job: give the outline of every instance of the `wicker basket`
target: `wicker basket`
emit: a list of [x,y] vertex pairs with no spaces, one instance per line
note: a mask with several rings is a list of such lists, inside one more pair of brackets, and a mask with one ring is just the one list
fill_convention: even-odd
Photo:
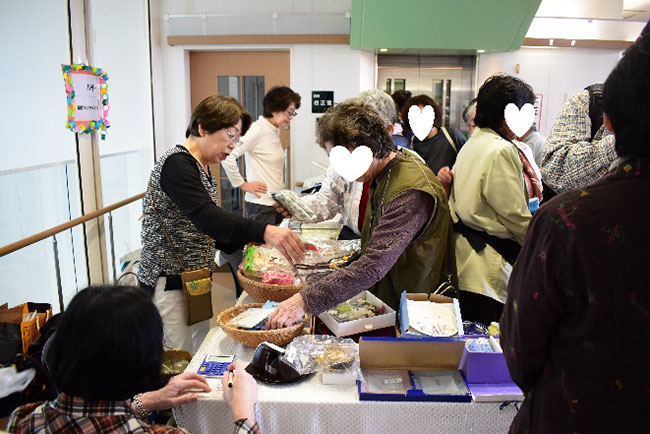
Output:
[[301,333],[306,323],[306,317],[299,323],[289,327],[280,329],[258,331],[244,330],[228,325],[228,322],[246,309],[262,307],[264,303],[251,303],[230,308],[220,313],[217,317],[218,324],[224,332],[234,340],[241,343],[246,346],[255,347],[265,341],[271,342],[280,346],[284,346],[290,342]]
[[280,302],[286,300],[306,286],[305,284],[295,285],[291,285],[269,284],[260,282],[246,277],[238,269],[237,274],[241,284],[245,291],[255,300],[261,302],[265,302],[269,300]]

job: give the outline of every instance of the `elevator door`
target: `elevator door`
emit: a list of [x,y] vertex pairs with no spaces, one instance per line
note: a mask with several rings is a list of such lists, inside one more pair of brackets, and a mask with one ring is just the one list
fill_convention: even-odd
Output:
[[380,56],[378,60],[378,87],[385,90],[391,94],[400,89],[410,91],[413,96],[420,95],[427,95],[439,103],[442,109],[442,125],[466,131],[466,125],[462,118],[462,112],[464,108],[474,95],[474,61],[473,57],[399,56]]

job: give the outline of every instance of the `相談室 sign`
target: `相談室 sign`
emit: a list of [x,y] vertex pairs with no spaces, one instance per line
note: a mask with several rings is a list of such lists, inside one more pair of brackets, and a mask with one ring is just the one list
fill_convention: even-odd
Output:
[[324,113],[326,110],[334,105],[334,91],[312,91],[312,113]]

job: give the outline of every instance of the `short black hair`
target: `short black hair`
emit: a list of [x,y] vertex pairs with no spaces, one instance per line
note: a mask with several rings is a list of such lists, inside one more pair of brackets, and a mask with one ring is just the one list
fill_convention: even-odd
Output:
[[476,112],[474,121],[475,125],[481,128],[490,128],[506,139],[501,132],[505,118],[504,111],[506,106],[513,102],[519,109],[527,103],[534,104],[536,98],[532,87],[520,79],[506,74],[495,74],[487,79],[480,88],[477,98]]
[[295,104],[296,109],[300,108],[301,96],[286,86],[275,86],[270,89],[263,99],[263,113],[264,117],[269,118],[273,117],[273,112],[279,112],[287,110],[291,103]]
[[643,37],[625,51],[623,56],[608,77],[604,85],[603,96],[603,108],[612,124],[615,136],[615,149],[620,157],[627,158],[646,157],[650,156],[650,146],[648,139],[650,132],[650,38]]
[[412,96],[411,93],[404,90],[396,90],[391,96],[396,106],[397,112],[399,116],[404,106]]
[[233,127],[240,119],[242,122],[242,129],[239,135],[243,136],[251,125],[252,119],[250,115],[242,106],[238,101],[231,97],[219,95],[212,95],[201,101],[193,111],[189,125],[186,131],[186,139],[191,136],[200,137],[199,124],[206,133],[211,134],[221,129]]
[[419,95],[409,99],[402,109],[401,115],[402,121],[408,130],[412,130],[408,117],[408,112],[412,106],[417,106],[422,105],[424,106],[431,105],[434,111],[434,122],[433,126],[440,128],[442,121],[442,112],[440,104],[438,103],[432,98],[426,95]]
[[317,142],[325,149],[327,141],[334,146],[343,146],[350,150],[366,145],[373,153],[373,157],[381,159],[389,155],[396,147],[387,129],[384,121],[380,114],[373,108],[353,100],[336,105],[328,109],[318,120],[316,131]]
[[53,379],[60,391],[93,402],[104,400],[125,400],[139,393],[155,389],[161,386],[162,343],[163,333],[162,320],[149,294],[139,288],[127,286],[91,286],[79,292],[72,300],[63,314],[52,344],[50,359]]

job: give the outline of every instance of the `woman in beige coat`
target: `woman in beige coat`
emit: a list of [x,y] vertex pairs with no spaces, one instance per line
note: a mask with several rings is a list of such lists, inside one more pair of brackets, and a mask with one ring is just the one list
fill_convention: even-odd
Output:
[[460,294],[461,313],[464,319],[488,324],[499,320],[506,297],[506,287],[512,267],[524,238],[531,216],[528,206],[528,194],[525,188],[523,166],[514,143],[515,135],[507,126],[504,116],[505,107],[512,102],[520,108],[535,95],[530,86],[517,78],[505,75],[496,75],[489,78],[479,90],[475,120],[476,129],[458,154],[454,170],[454,178],[450,199],[450,206],[456,234],[456,256]]

